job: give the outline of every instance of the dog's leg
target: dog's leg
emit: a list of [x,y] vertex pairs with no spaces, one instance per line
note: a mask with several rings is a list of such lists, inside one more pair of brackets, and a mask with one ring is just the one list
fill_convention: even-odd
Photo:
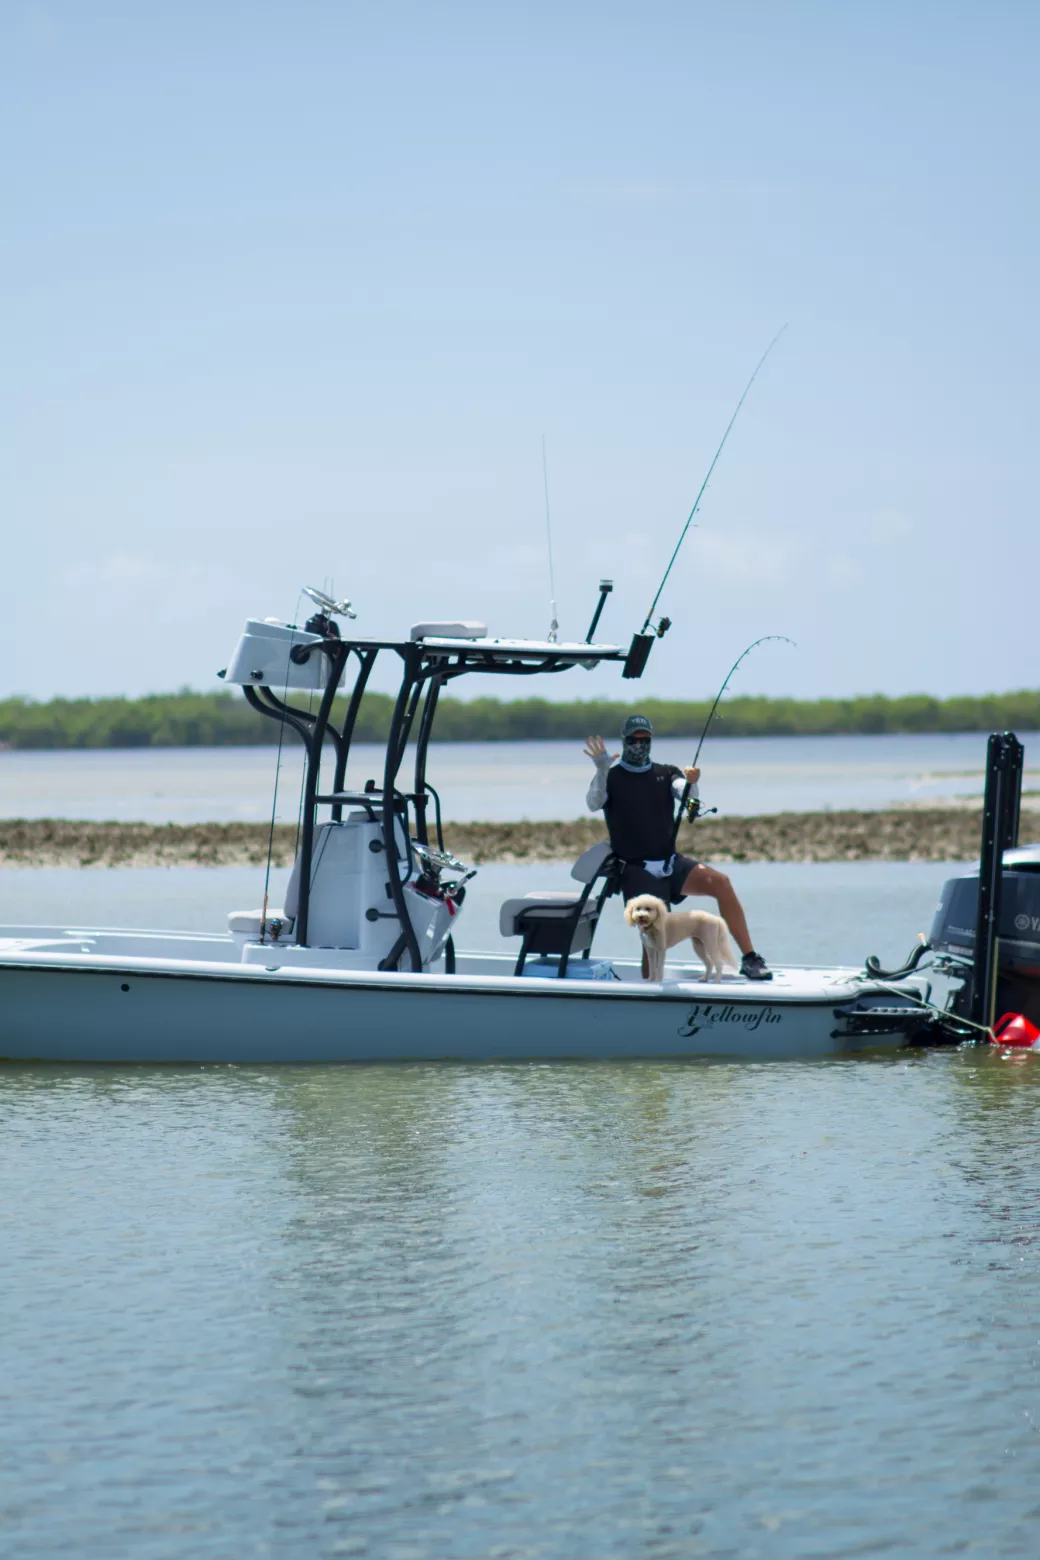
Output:
[[706,982],[712,978],[713,963],[708,953],[704,942],[700,937],[694,936],[690,938],[694,948],[704,965],[704,974],[703,978]]
[[643,964],[644,974],[644,979],[651,982],[659,982],[663,979],[664,965],[664,951],[654,942],[646,942],[644,946]]

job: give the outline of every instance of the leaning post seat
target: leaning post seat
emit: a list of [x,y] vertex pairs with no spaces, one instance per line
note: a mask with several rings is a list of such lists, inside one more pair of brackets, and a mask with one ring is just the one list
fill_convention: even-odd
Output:
[[[602,841],[585,851],[571,869],[571,877],[584,885],[579,894],[568,890],[535,892],[505,901],[500,909],[500,930],[503,936],[519,936],[523,939],[514,972],[521,975],[529,953],[559,955],[558,976],[565,977],[570,955],[577,952],[587,959],[605,900],[620,887],[618,870],[608,842]],[[601,889],[593,899],[592,890],[600,877],[604,880]]]

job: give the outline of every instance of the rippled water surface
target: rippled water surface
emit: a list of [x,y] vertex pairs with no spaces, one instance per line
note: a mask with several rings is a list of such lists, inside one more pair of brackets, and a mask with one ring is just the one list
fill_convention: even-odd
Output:
[[[969,1052],[821,1063],[198,1070],[3,1068],[0,1073],[0,1551],[5,1560],[369,1555],[380,1560],[634,1557],[1033,1556],[1040,1550],[1040,1060]],[[760,942],[771,957],[834,960],[905,954],[950,869],[935,863],[734,868]],[[0,872],[3,918],[219,928],[229,905],[259,902],[255,869]],[[466,944],[497,946],[497,905],[504,896],[566,882],[565,866],[483,868],[466,906]],[[616,916],[601,931],[604,953],[624,952],[627,933]]]
[[[271,816],[274,779],[278,770],[277,815],[285,821],[296,820],[301,788],[301,758],[294,741],[279,755],[275,747],[0,752],[0,816],[166,821],[266,820]],[[729,739],[715,730],[704,748],[703,801],[729,815],[824,809],[869,808],[981,798],[986,744],[983,733]],[[432,744],[428,777],[441,793],[445,817],[455,821],[571,818],[582,814],[592,768],[579,742],[537,742]],[[357,786],[382,774],[382,749],[359,743],[352,750],[347,782]],[[1037,795],[1040,734],[1020,733],[1026,749],[1026,801]],[[653,749],[657,759],[684,765],[691,760],[690,742],[659,738]],[[407,789],[408,763],[401,772]]]
[[971,1052],[819,1064],[143,1071],[6,1068],[1,1072],[0,1545],[5,1556],[313,1556],[459,1557],[1031,1555],[1040,1548],[1039,1062]]

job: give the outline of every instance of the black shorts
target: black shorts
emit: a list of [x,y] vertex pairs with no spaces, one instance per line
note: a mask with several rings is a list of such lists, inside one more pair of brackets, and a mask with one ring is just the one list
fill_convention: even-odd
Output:
[[684,899],[683,886],[690,872],[699,864],[696,860],[676,853],[672,870],[667,878],[657,878],[638,863],[627,863],[623,868],[621,878],[621,891],[625,902],[641,894],[651,894],[674,906]]

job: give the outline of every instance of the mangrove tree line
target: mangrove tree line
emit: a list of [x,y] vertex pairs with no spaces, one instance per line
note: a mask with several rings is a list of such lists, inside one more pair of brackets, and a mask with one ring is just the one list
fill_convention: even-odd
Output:
[[[15,749],[175,747],[271,744],[277,738],[274,724],[255,713],[238,694],[227,691],[207,693],[184,691],[138,698],[64,699],[37,702],[15,697],[0,701],[0,746]],[[880,695],[810,701],[749,696],[727,699],[717,715],[716,734],[732,736],[799,736],[860,733],[921,733],[1040,729],[1040,690],[939,700],[922,694],[891,698]],[[626,715],[637,709],[649,715],[659,736],[693,737],[701,731],[710,701],[577,701],[562,703],[536,699],[463,701],[444,696],[439,705],[435,736],[441,741],[580,740],[594,732],[614,736]],[[355,739],[379,742],[386,736],[393,702],[389,696],[371,693],[363,701]]]

